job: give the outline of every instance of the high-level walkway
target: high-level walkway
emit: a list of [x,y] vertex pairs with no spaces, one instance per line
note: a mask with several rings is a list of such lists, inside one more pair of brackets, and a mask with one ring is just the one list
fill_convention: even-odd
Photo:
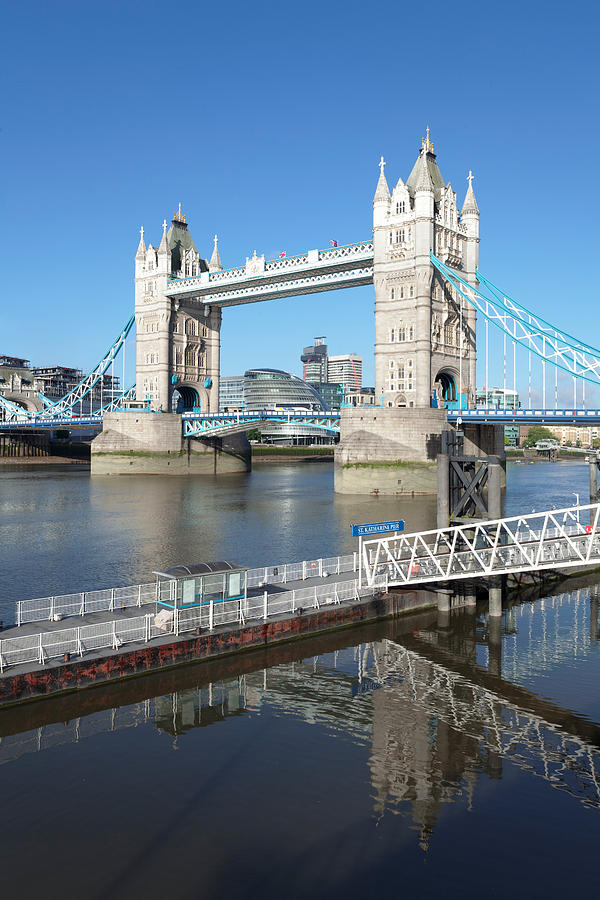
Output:
[[315,249],[298,255],[265,262],[264,257],[253,256],[244,267],[212,272],[204,272],[196,276],[172,279],[168,283],[166,295],[171,298],[200,303],[207,306],[225,307],[363,285],[373,283],[373,241],[359,243],[319,250]]

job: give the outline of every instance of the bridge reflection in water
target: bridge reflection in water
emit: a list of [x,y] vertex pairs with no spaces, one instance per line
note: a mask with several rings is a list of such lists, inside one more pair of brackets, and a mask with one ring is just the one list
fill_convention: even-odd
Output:
[[[598,641],[598,602],[595,588],[585,588],[510,606],[499,620],[468,608],[452,613],[430,613],[368,627],[372,638],[357,645],[334,649],[332,637],[319,655],[299,660],[299,654],[315,646],[313,641],[282,650],[287,661],[265,668],[251,670],[248,656],[244,674],[201,682],[205,668],[171,676],[194,684],[121,706],[116,705],[65,721],[48,721],[51,700],[24,714],[23,723],[39,717],[39,726],[19,731],[17,710],[4,710],[0,722],[0,763],[111,731],[153,725],[171,738],[175,746],[192,729],[215,725],[231,716],[262,715],[288,716],[352,740],[367,752],[375,816],[397,811],[411,816],[419,833],[419,844],[425,849],[444,803],[460,802],[470,805],[480,773],[501,779],[506,761],[544,780],[549,787],[562,791],[589,807],[600,808],[600,727],[584,716],[544,699],[527,686],[563,665],[565,660],[584,662]],[[143,682],[142,690],[151,689],[153,676]],[[80,698],[70,698],[74,711]],[[263,659],[274,658],[266,650]]]

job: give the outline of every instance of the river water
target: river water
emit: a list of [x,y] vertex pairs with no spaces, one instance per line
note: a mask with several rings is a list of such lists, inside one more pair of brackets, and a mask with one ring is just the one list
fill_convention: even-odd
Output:
[[[544,597],[530,596],[508,605],[499,626],[489,622],[484,605],[442,618],[435,611],[352,629],[240,657],[175,670],[0,712],[0,779],[2,803],[2,884],[4,896],[112,898],[149,897],[393,897],[409,892],[450,897],[555,897],[593,891],[600,824],[600,656],[595,587],[570,581]],[[333,555],[355,549],[349,523],[403,517],[409,531],[433,526],[436,500],[334,496],[331,464],[259,464],[251,475],[222,478],[91,478],[85,469],[0,470],[0,617],[10,622],[16,599],[144,581],[154,568],[207,559],[231,559],[249,566]],[[572,504],[575,491],[586,499],[587,467],[582,463],[509,463],[506,513]]]

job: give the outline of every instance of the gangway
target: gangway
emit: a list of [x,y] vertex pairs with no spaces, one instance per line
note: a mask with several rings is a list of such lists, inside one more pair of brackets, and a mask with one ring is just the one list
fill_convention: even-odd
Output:
[[370,586],[382,575],[386,575],[388,585],[408,585],[490,577],[518,573],[596,565],[600,565],[600,536],[598,532],[600,504],[590,504],[499,519],[416,533],[400,534],[362,541],[359,575]]

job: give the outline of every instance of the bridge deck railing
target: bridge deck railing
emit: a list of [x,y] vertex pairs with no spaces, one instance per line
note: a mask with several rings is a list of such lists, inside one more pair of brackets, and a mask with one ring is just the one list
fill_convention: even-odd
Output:
[[[16,619],[17,625],[74,616],[84,616],[90,613],[129,609],[156,602],[156,582],[142,584],[18,601],[16,605]],[[250,569],[247,573],[247,586],[253,588],[267,584],[284,584],[294,581],[358,571],[358,553],[337,557],[323,558]]]
[[387,577],[376,578],[372,585],[359,587],[357,579],[340,582],[332,582],[275,594],[264,593],[240,601],[208,602],[202,606],[188,609],[175,609],[171,618],[164,626],[157,627],[153,613],[133,617],[8,638],[0,639],[0,673],[8,667],[33,663],[42,664],[65,655],[77,656],[107,648],[115,650],[129,643],[144,643],[170,635],[177,636],[200,629],[212,631],[215,627],[234,624],[243,625],[248,621],[267,620],[272,617],[287,614],[295,615],[300,610],[316,609],[370,596],[387,589]]

